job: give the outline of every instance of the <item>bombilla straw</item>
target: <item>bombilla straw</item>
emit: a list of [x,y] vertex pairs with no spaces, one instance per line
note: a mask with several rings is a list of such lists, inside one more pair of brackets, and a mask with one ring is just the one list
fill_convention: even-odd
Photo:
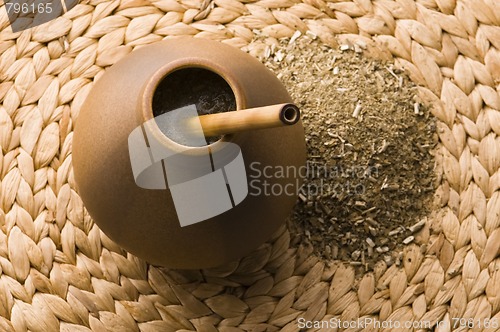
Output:
[[211,114],[203,115],[189,121],[200,121],[205,137],[211,137],[240,132],[252,130],[262,129],[286,126],[296,124],[300,119],[300,111],[298,107],[291,103],[285,103],[234,111]]

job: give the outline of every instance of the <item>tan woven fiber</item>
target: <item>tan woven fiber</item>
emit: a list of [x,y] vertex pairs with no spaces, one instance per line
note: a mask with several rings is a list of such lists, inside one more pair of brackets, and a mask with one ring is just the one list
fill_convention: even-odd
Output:
[[[297,331],[300,316],[306,321],[337,319],[349,321],[371,317],[394,322],[454,322],[455,318],[475,319],[471,331],[495,331],[500,323],[500,160],[500,6],[499,0],[357,0],[350,2],[339,0],[158,0],[125,0],[121,1],[87,0],[50,23],[17,33],[11,33],[5,9],[0,7],[0,229],[0,331],[9,331],[249,331]],[[436,171],[440,184],[436,193],[436,208],[417,237],[417,243],[405,247],[402,267],[379,265],[356,282],[353,269],[339,261],[327,266],[303,247],[297,250],[289,248],[289,233],[283,228],[271,241],[238,262],[208,271],[178,271],[155,268],[124,252],[98,229],[87,213],[75,189],[71,161],[72,131],[83,100],[104,69],[136,48],[166,38],[183,35],[220,40],[243,49],[257,57],[269,56],[274,38],[291,37],[298,31],[318,38],[327,45],[356,44],[377,58],[394,57],[396,64],[406,69],[418,85],[422,100],[432,104],[432,112],[437,118],[440,141]],[[440,324],[434,331],[468,331],[466,326],[456,329]],[[378,331],[374,326],[363,329],[352,327],[345,331]],[[421,329],[388,328],[384,331],[425,331]],[[256,34],[270,37],[264,42],[253,41]],[[482,329],[489,318],[498,324]]]

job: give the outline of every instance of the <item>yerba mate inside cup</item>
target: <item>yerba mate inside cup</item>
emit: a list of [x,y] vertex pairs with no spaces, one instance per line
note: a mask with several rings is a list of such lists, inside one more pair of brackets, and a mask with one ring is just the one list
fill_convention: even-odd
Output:
[[[204,115],[232,111],[236,110],[236,100],[233,92],[229,84],[219,75],[205,68],[183,68],[174,71],[166,75],[156,88],[153,97],[152,108],[155,119],[161,115],[181,108],[191,106],[195,107],[198,115]],[[180,144],[186,144],[182,126],[176,126],[171,123],[157,123],[160,129],[167,137]],[[206,137],[207,144],[211,144],[219,140],[223,136],[217,136],[213,137]]]

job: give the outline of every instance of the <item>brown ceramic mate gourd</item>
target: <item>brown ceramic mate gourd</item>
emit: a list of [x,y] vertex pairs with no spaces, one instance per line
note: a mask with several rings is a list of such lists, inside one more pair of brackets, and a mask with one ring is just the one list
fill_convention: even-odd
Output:
[[[156,43],[136,50],[109,68],[95,84],[84,103],[75,126],[73,149],[74,173],[79,192],[89,213],[105,234],[125,249],[150,263],[175,268],[203,268],[212,267],[238,258],[250,252],[267,240],[284,222],[296,201],[296,195],[249,195],[237,206],[210,219],[184,227],[180,226],[170,191],[141,189],[134,181],[128,147],[128,136],[136,127],[153,118],[152,101],[156,86],[170,73],[185,68],[203,68],[216,73],[228,83],[234,93],[238,110],[291,102],[291,98],[282,84],[265,66],[249,55],[233,47],[214,41],[191,38],[182,38]],[[250,131],[223,136],[222,141],[236,143],[241,150],[248,176],[252,174],[249,164],[278,168],[294,166],[298,168],[305,165],[305,143],[302,122],[291,126]],[[274,177],[266,179],[271,185],[283,187],[288,184],[289,192],[296,192],[300,181],[294,178]],[[174,150],[179,146],[157,130],[161,142]],[[194,154],[201,153],[199,148],[193,147],[182,153]],[[221,142],[211,144],[211,149],[217,149]]]

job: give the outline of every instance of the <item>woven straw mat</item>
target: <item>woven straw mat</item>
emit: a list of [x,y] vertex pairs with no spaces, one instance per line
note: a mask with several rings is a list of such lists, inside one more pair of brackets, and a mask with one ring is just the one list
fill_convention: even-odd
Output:
[[[301,0],[161,0],[152,2],[140,0],[93,0],[81,2],[63,16],[44,25],[13,34],[4,8],[0,8],[0,193],[0,331],[299,331],[299,321],[375,319],[393,323],[385,331],[468,331],[468,327],[460,323],[457,330],[442,322],[455,323],[457,318],[473,319],[471,331],[495,330],[500,321],[500,172],[500,2],[496,0],[364,0],[348,1]],[[72,131],[84,98],[104,69],[142,45],[182,35],[220,40],[258,57],[266,55],[275,39],[297,35],[297,31],[312,36],[333,47],[339,44],[357,44],[377,58],[393,57],[399,67],[406,69],[419,88],[420,98],[428,104],[438,121],[439,145],[435,170],[440,184],[435,193],[437,205],[420,234],[417,243],[405,247],[402,265],[388,267],[380,264],[357,280],[352,267],[341,262],[326,265],[305,248],[291,249],[289,233],[284,227],[274,238],[245,258],[223,267],[204,271],[176,271],[151,266],[129,254],[107,238],[92,221],[75,189],[71,161]],[[436,324],[431,328],[397,328],[397,322],[421,322]],[[347,331],[377,331],[385,328],[354,326]],[[254,41],[257,34],[270,37]]]

